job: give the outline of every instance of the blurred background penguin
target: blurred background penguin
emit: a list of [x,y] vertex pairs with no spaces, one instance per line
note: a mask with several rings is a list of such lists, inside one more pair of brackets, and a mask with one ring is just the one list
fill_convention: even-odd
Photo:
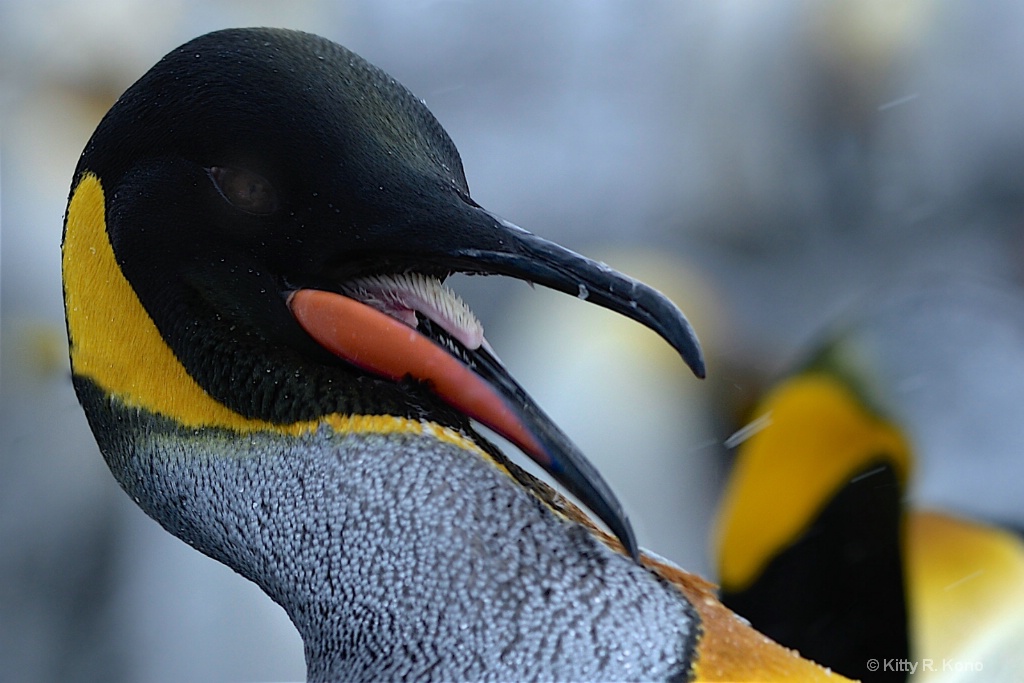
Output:
[[1004,373],[1018,367],[1024,347],[1024,319],[1021,296],[975,283],[951,283],[941,286],[920,286],[880,304],[876,298],[826,335],[824,341],[759,400],[748,427],[737,435],[736,459],[722,501],[717,533],[717,563],[723,601],[770,637],[843,674],[868,680],[905,680],[909,673],[926,680],[1022,680],[1024,661],[1019,645],[1024,641],[1024,518],[1018,500],[1023,473],[1019,450],[1024,428],[1015,414],[1024,396],[1024,384],[1003,381]]

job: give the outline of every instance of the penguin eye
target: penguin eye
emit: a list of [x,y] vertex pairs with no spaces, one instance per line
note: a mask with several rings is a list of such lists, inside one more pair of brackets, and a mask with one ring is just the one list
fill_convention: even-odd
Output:
[[255,172],[233,167],[212,167],[207,170],[211,178],[222,196],[235,208],[252,214],[263,215],[271,213],[277,209],[278,203],[276,191],[268,180]]

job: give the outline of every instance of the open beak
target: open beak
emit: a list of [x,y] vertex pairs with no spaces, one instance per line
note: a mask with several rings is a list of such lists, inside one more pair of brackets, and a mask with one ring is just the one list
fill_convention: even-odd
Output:
[[[635,560],[639,556],[635,536],[623,508],[597,470],[508,373],[483,338],[479,324],[459,299],[436,279],[413,274],[369,278],[341,289],[345,294],[317,289],[300,289],[289,295],[288,304],[296,320],[317,343],[337,356],[369,372],[397,381],[409,377],[427,383],[436,395],[457,410],[494,430],[520,448],[603,521]],[[419,261],[424,269],[441,267],[457,271],[507,275],[573,294],[631,318],[654,330],[673,345],[698,377],[704,377],[704,362],[696,336],[682,312],[661,293],[606,266],[540,238],[477,208],[477,217],[489,229],[459,231],[456,243],[445,246],[443,237],[398,260],[411,264]],[[409,241],[392,242],[409,248]]]

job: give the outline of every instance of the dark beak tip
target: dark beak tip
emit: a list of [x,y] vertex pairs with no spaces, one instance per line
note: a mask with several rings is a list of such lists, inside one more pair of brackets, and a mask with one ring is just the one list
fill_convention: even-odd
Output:
[[702,380],[706,379],[706,361],[701,347],[698,341],[694,337],[695,346],[693,354],[690,358],[684,358],[694,374],[697,378]]
[[706,369],[705,364],[702,358],[693,363],[692,369],[696,377],[701,380],[706,380]]
[[697,378],[706,380],[706,362],[702,346],[697,335],[692,326],[681,311],[673,305],[675,317],[672,323],[666,326],[666,332],[660,333],[678,353]]

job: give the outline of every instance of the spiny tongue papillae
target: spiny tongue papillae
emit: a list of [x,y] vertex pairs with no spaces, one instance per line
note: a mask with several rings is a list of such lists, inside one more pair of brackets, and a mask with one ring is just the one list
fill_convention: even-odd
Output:
[[458,295],[436,278],[418,273],[403,273],[364,277],[344,283],[343,293],[377,309],[413,328],[417,327],[417,312],[439,326],[470,351],[482,347],[491,350],[484,337],[481,323]]

